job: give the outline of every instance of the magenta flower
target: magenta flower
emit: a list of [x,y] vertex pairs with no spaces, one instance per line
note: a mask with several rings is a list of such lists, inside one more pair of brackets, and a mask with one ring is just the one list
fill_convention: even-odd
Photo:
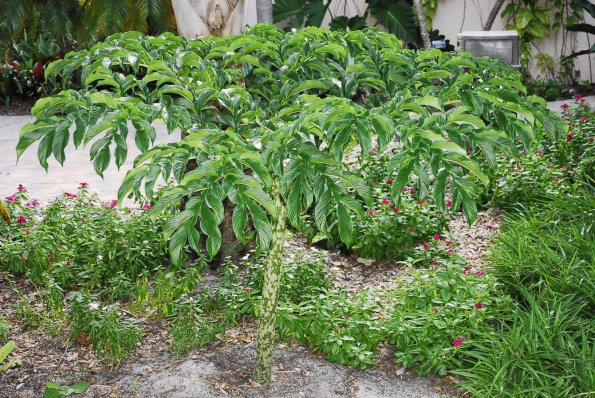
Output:
[[394,214],[399,213],[400,209],[396,207],[394,209],[393,207],[393,212]]
[[403,193],[407,193],[408,192],[408,188],[409,187],[405,186],[402,191]]
[[80,184],[81,188],[87,188],[89,184],[86,182],[81,182]]
[[568,108],[569,105],[567,103],[563,103],[561,106],[562,109],[564,109]]
[[485,275],[484,272],[480,271],[478,271],[474,273],[477,277],[481,277]]
[[459,336],[459,338],[455,340],[454,340],[451,342],[454,347],[458,347],[462,345],[463,341],[463,338]]
[[27,219],[23,216],[22,215],[18,217],[16,222],[19,224],[23,224],[27,222]]
[[567,142],[568,141],[571,141],[574,136],[574,134],[572,133],[568,133],[566,137]]
[[542,151],[538,151],[536,154],[538,155],[536,156],[542,156],[543,154],[543,152]]
[[428,250],[430,246],[427,242],[424,242],[423,244],[423,248],[426,250]]
[[385,205],[391,205],[393,204],[389,201],[391,200],[389,200],[385,198],[385,199],[382,200],[382,204]]
[[17,188],[19,192],[26,191],[26,188],[21,184],[19,184]]
[[66,261],[65,264],[67,266],[71,266],[71,262],[70,261]]
[[392,179],[388,179],[384,182],[386,182],[386,184],[392,184],[393,182],[393,180]]
[[144,210],[150,210],[152,209],[152,205],[148,204],[145,204],[143,207]]
[[476,302],[478,303],[474,303],[476,304],[474,305],[476,309],[481,309],[483,308],[483,304],[480,302]]
[[584,123],[588,122],[588,119],[585,117],[581,117],[579,121],[579,122]]
[[452,201],[450,200],[446,200],[446,205],[447,207],[451,207],[452,205]]
[[113,200],[110,202],[110,206],[112,207],[116,207],[117,205],[117,200]]
[[453,247],[454,248],[449,248],[447,251],[446,249],[446,253],[454,253],[458,250],[457,249]]
[[28,230],[24,230],[24,234],[26,235],[30,235],[30,231]]
[[64,192],[64,195],[68,198],[76,198],[77,196],[77,195],[72,193],[66,192]]
[[408,250],[407,249],[407,247],[405,244],[404,247],[403,245],[401,249],[404,251]]
[[556,177],[552,179],[552,181],[557,183],[560,182],[560,178]]
[[371,153],[377,153],[377,149],[378,148],[375,147],[371,148]]
[[464,268],[463,272],[465,276],[470,275],[468,274],[472,271],[468,268]]
[[411,188],[410,191],[411,194],[415,194],[416,193],[416,189],[415,188]]
[[368,211],[369,216],[370,215],[374,215],[378,213],[374,210],[372,210]]
[[441,238],[442,237],[438,234],[434,234],[433,237],[434,240],[440,240]]
[[579,94],[578,94],[574,96],[575,100],[579,101],[580,100],[584,97],[583,96]]
[[436,308],[434,306],[431,310],[436,314],[440,313],[438,312],[440,311]]
[[561,168],[559,169],[567,170],[568,168],[568,166],[564,165],[563,165],[559,167]]
[[15,195],[11,195],[11,196],[6,197],[7,202],[12,203],[14,203],[17,199]]
[[409,227],[408,230],[409,233],[413,233],[414,232],[414,228],[413,227]]
[[429,265],[429,267],[434,268],[438,268],[439,266],[439,264],[434,261],[432,261]]
[[418,205],[422,205],[428,201],[426,200],[422,200],[417,202]]

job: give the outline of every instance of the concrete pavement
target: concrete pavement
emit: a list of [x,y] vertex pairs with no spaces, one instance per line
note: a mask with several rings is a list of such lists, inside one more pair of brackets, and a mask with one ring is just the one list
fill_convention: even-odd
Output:
[[[134,143],[134,135],[132,131],[128,138],[128,157],[118,172],[113,159],[104,174],[103,179],[95,173],[89,154],[90,145],[85,148],[75,149],[71,142],[65,151],[66,159],[63,167],[53,159],[49,159],[49,166],[47,174],[39,163],[37,156],[37,143],[33,145],[25,151],[17,164],[16,149],[20,128],[33,119],[29,116],[1,116],[0,121],[0,197],[5,197],[14,193],[20,183],[27,188],[31,197],[40,200],[43,204],[64,192],[75,192],[81,182],[87,182],[91,191],[99,194],[101,198],[107,201],[116,198],[118,189],[127,171],[132,165],[134,158],[140,153]],[[157,132],[157,143],[176,142],[179,138],[179,131],[168,135],[164,125],[155,125]]]

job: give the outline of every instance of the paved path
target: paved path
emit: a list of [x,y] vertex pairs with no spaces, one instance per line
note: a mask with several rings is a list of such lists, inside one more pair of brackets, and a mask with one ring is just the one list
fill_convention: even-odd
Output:
[[[52,158],[49,162],[50,166],[47,175],[39,164],[35,144],[25,152],[17,164],[15,149],[21,127],[32,119],[28,116],[1,116],[0,121],[0,197],[5,197],[15,192],[18,185],[22,184],[29,189],[32,196],[43,202],[53,198],[65,191],[75,191],[80,182],[87,182],[92,190],[98,192],[103,199],[108,200],[116,198],[117,191],[126,172],[130,167],[133,160],[139,153],[134,144],[134,135],[130,134],[128,141],[129,153],[128,159],[119,172],[112,162],[106,171],[103,180],[95,172],[89,159],[89,148],[76,150],[71,144],[66,151],[66,160],[63,168]],[[168,136],[164,125],[156,125],[158,143],[177,141],[179,136],[178,132]],[[562,103],[572,104],[575,100],[552,101],[547,105],[551,110],[560,112]],[[586,97],[587,102],[595,107],[595,96]]]
[[[0,118],[0,197],[8,196],[15,192],[19,184],[23,184],[29,191],[32,198],[36,198],[44,203],[64,192],[72,192],[76,190],[81,182],[87,182],[91,190],[100,194],[101,198],[107,200],[116,199],[117,191],[127,171],[131,166],[134,159],[139,153],[134,143],[134,134],[130,134],[128,138],[129,153],[126,161],[118,172],[113,161],[105,172],[103,179],[95,173],[89,157],[89,145],[84,149],[75,149],[72,143],[66,149],[66,160],[62,168],[53,158],[49,159],[49,167],[47,175],[37,159],[36,143],[27,149],[17,163],[15,150],[18,140],[19,132],[22,126],[33,119],[28,116],[5,116]],[[179,133],[168,134],[164,125],[155,125],[157,132],[157,143],[178,141]]]

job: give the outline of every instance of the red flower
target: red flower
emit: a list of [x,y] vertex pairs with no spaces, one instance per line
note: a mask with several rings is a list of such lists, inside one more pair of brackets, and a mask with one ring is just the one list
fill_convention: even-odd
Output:
[[451,207],[452,205],[452,201],[450,200],[446,200],[446,205],[447,207]]
[[17,189],[18,189],[19,192],[26,191],[26,188],[21,184],[19,184]]
[[564,165],[563,165],[559,167],[561,168],[559,169],[567,170],[568,168],[568,166]]
[[441,238],[442,237],[438,234],[434,234],[433,237],[434,240],[440,240]]
[[407,249],[407,246],[404,245],[404,247],[403,245],[401,249],[404,251],[408,250]]
[[393,207],[393,212],[394,214],[399,213],[400,209],[396,207],[394,209]]
[[116,207],[117,205],[117,200],[113,200],[110,202],[110,206],[112,207]]
[[382,204],[385,205],[391,205],[393,204],[389,201],[391,200],[389,200],[385,198],[385,199],[382,200]]
[[481,309],[483,308],[483,304],[480,302],[476,302],[478,303],[474,303],[476,304],[474,305],[476,309]]
[[407,193],[408,192],[408,188],[409,187],[405,186],[402,191],[402,192]]
[[66,261],[65,264],[67,266],[71,266],[71,262],[70,261]]
[[416,189],[415,188],[411,188],[410,191],[411,194],[415,194],[416,193]]
[[553,178],[552,181],[556,182],[560,182],[560,178],[556,177],[557,178]]
[[408,231],[409,233],[413,233],[414,232],[414,228],[410,227],[409,226]]
[[483,273],[485,272],[479,271],[478,271],[474,273],[476,276],[480,277],[486,274]]
[[537,154],[537,156],[542,156],[543,154],[543,152],[542,151],[538,151]]
[[417,202],[418,205],[422,205],[427,202],[426,200],[422,200]]
[[439,311],[437,308],[433,307],[432,310],[436,315],[437,313],[438,315]]
[[593,141],[594,143],[594,138],[593,136],[589,136],[587,139],[588,141],[592,143]]
[[445,252],[448,253],[454,253],[458,250],[455,248],[450,248]]
[[68,198],[76,198],[77,196],[76,194],[68,193],[69,192],[64,192],[64,195]]
[[454,340],[451,342],[454,347],[458,347],[462,345],[463,341],[463,338],[459,336],[459,338],[455,340]]
[[370,215],[374,215],[378,213],[374,210],[372,210],[368,211],[369,216]]
[[145,204],[143,207],[144,210],[150,210],[152,209],[152,205],[148,204]]
[[579,94],[578,94],[574,96],[575,100],[579,101],[580,100],[584,97],[583,96]]
[[567,103],[563,103],[561,106],[561,108],[565,109],[568,108],[568,104]]
[[585,117],[581,117],[579,121],[580,122],[584,123],[588,122],[588,119]]
[[27,222],[27,219],[23,216],[22,215],[18,217],[16,222],[19,224],[23,224]]
[[32,72],[35,77],[40,80],[43,79],[44,75],[44,66],[42,61],[37,61],[37,62],[33,68]]
[[470,275],[468,274],[472,271],[468,268],[464,268],[463,272],[465,276]]
[[12,196],[6,197],[6,201],[10,203],[14,203],[17,199],[15,195],[10,195]]
[[388,179],[384,182],[386,182],[386,184],[392,184],[393,182],[393,180],[392,179]]
[[26,235],[30,235],[30,231],[28,230],[24,230],[24,234]]
[[430,245],[426,242],[423,243],[423,247],[425,250],[429,249]]
[[82,188],[87,188],[89,184],[86,182],[81,182],[80,185]]
[[566,137],[567,142],[568,141],[571,141],[574,136],[574,134],[572,133],[568,133]]

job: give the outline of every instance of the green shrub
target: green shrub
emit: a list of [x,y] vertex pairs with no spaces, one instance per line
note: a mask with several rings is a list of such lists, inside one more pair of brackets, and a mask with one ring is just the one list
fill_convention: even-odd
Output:
[[118,364],[126,354],[134,350],[142,341],[143,330],[129,321],[124,320],[116,307],[104,307],[90,295],[86,293],[76,292],[72,296],[68,310],[68,321],[70,328],[70,338],[75,339],[80,338],[84,339],[88,337],[94,351],[111,364]]

